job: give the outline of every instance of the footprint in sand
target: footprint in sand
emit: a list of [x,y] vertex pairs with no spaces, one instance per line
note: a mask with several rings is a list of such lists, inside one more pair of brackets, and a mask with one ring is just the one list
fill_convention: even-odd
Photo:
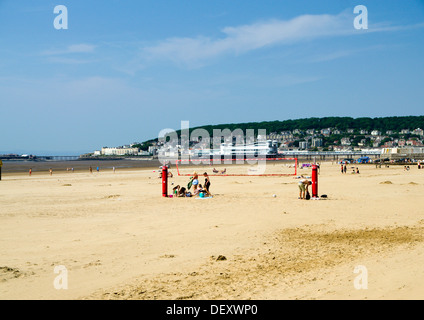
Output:
[[115,199],[120,197],[120,195],[108,195],[110,196],[105,196],[104,199]]
[[0,267],[0,282],[5,282],[11,279],[18,278],[24,276],[24,275],[25,274],[18,269],[5,266],[4,267]]

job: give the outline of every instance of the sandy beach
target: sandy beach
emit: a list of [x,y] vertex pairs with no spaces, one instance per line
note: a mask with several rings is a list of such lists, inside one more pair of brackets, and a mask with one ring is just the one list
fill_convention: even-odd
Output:
[[[238,177],[211,176],[213,199],[177,198],[162,198],[161,181],[153,168],[119,169],[114,173],[109,169],[90,174],[88,170],[73,172],[34,172],[31,177],[26,173],[4,171],[0,186],[0,299],[216,299],[424,299],[424,219],[421,198],[424,191],[424,171],[412,165],[410,171],[404,171],[403,165],[378,168],[373,165],[357,165],[361,174],[341,174],[339,164],[329,162],[321,164],[319,179],[319,195],[326,194],[328,198],[317,200],[299,200],[297,181],[293,176],[271,177],[246,176]],[[55,289],[55,266],[63,266],[67,269],[68,289]],[[367,289],[356,288],[355,279],[362,274],[353,272],[359,265],[367,271]],[[168,183],[185,185],[189,177],[180,177],[175,174]],[[267,167],[267,173],[279,173],[279,164]],[[298,170],[298,174],[312,175],[310,168]],[[229,173],[237,168],[226,166]]]

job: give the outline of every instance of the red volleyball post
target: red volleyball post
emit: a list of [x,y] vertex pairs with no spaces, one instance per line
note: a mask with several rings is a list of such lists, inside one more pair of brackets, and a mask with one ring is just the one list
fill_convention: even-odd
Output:
[[318,195],[318,180],[317,165],[313,164],[315,165],[312,165],[312,198],[319,198]]
[[162,193],[163,197],[168,197],[168,167],[165,165],[163,165],[162,168]]

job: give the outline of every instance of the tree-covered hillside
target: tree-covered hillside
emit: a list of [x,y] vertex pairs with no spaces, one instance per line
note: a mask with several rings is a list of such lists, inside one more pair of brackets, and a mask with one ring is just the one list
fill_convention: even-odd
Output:
[[[404,129],[413,130],[417,128],[424,128],[424,116],[402,116],[400,117],[389,117],[373,118],[363,117],[359,118],[343,117],[304,118],[304,119],[287,120],[281,121],[277,120],[273,121],[256,122],[246,123],[237,123],[213,125],[207,125],[190,128],[190,131],[200,128],[207,130],[212,137],[213,135],[213,129],[229,129],[232,131],[236,129],[240,129],[244,131],[247,129],[254,129],[256,134],[258,129],[265,129],[267,133],[287,131],[292,131],[296,129],[303,130],[312,129],[319,130],[329,128],[336,128],[343,132],[348,129],[361,130],[378,130],[384,133],[388,130],[398,132]],[[158,140],[157,138],[145,142],[146,145],[149,142]],[[176,132],[180,135],[180,129]]]

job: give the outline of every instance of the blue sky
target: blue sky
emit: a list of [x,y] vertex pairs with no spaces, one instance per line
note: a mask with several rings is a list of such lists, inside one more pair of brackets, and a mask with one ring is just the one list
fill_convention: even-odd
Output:
[[[180,129],[181,121],[190,121],[190,127],[213,124],[280,120],[332,116],[371,117],[414,115],[424,115],[424,0],[350,1],[214,0],[96,1],[0,0],[0,153],[75,154],[91,152],[104,146],[112,147],[157,137],[162,128]],[[366,6],[368,13],[368,30],[354,29],[354,8],[358,5]],[[65,5],[68,11],[68,30],[56,30],[52,21],[59,15],[53,12],[56,5]]]

